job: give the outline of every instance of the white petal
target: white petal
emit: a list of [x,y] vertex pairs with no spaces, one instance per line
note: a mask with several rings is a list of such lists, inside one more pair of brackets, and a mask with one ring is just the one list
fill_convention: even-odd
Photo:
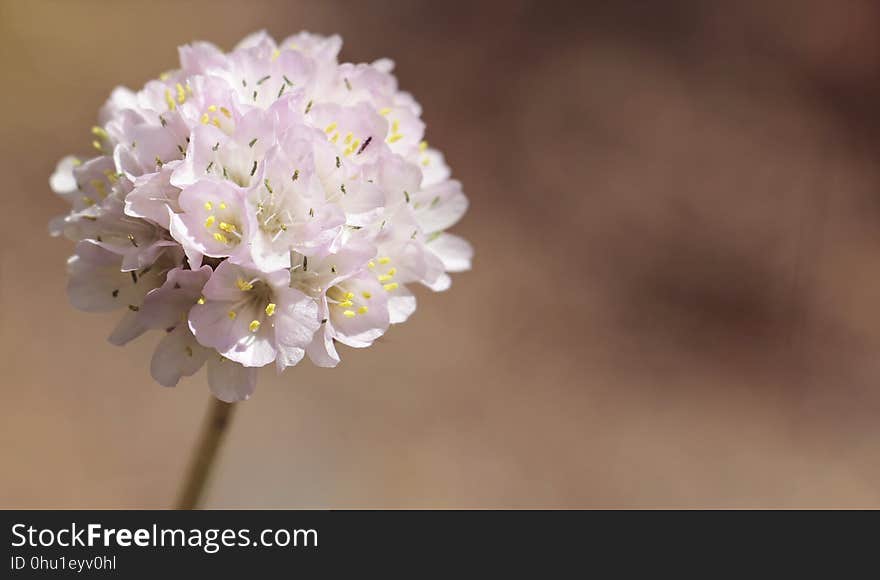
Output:
[[211,392],[220,400],[231,403],[248,399],[255,391],[257,376],[257,369],[245,367],[228,359],[223,358],[213,353],[208,360],[208,381]]

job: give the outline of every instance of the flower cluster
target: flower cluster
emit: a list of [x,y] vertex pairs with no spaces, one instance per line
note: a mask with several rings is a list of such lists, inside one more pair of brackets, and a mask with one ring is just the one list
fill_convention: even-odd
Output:
[[342,40],[303,32],[278,43],[263,32],[246,37],[230,54],[201,41],[179,48],[180,69],[165,73],[136,92],[120,87],[113,91],[92,131],[96,157],[62,159],[50,181],[52,189],[72,206],[70,213],[51,221],[50,232],[78,242],[69,263],[68,296],[75,307],[87,311],[125,311],[109,340],[119,346],[154,328],[163,332],[152,359],[151,374],[161,385],[172,386],[207,363],[209,384],[214,395],[225,401],[245,400],[255,389],[256,369],[274,362],[279,372],[307,357],[319,367],[334,367],[340,360],[336,344],[367,348],[392,325],[405,321],[417,306],[408,284],[420,283],[437,292],[450,286],[448,273],[469,269],[472,252],[467,242],[445,231],[464,215],[468,202],[438,151],[426,145],[419,103],[399,90],[388,59],[368,64],[337,63]]

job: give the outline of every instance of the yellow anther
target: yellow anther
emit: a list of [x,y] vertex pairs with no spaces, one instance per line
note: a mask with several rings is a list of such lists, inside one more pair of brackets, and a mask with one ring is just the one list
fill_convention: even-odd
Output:
[[277,59],[280,55],[281,54],[280,50],[276,49],[272,52],[271,59],[273,61]]
[[349,132],[346,136],[343,143],[350,144],[353,138],[353,133]]
[[236,285],[240,291],[249,291],[253,289],[253,285],[247,281],[241,278],[237,278]]
[[207,124],[209,123],[209,115],[206,113],[205,113],[201,116],[200,121],[201,123],[206,125]]
[[355,296],[356,295],[352,292],[348,292],[345,294],[345,298],[348,300],[350,300],[354,298]]
[[422,160],[421,164],[424,166],[428,166],[430,162],[430,158],[426,157]]
[[94,147],[98,152],[103,152],[103,148],[100,142],[96,140],[92,142],[93,149]]
[[217,232],[213,236],[215,240],[221,243],[228,244],[229,244],[229,239],[221,233]]
[[179,83],[176,84],[177,94],[177,102],[182,105],[186,99],[186,92],[183,86]]
[[216,220],[215,216],[211,214],[205,221],[205,226],[208,230],[209,229],[213,226]]
[[111,184],[116,183],[117,180],[118,182],[118,177],[112,169],[108,169],[103,171],[103,173],[107,179]]
[[270,317],[274,315],[276,308],[276,304],[274,303],[268,303],[265,309],[266,314]]
[[334,131],[337,127],[338,126],[336,122],[333,122],[326,127],[325,130],[326,133],[329,134]]
[[372,296],[371,292],[365,291],[363,293],[362,291],[362,296],[366,299],[370,299]]
[[355,311],[351,310],[345,310],[343,313],[343,315],[347,318],[352,318],[356,315]]
[[387,272],[387,275],[392,276],[394,276],[396,273],[396,268],[391,267]]
[[219,207],[222,211],[223,210],[227,209],[227,205],[225,202],[221,202],[219,205]]
[[224,231],[228,233],[233,233],[236,231],[236,227],[234,224],[230,224],[226,222],[220,222],[218,226],[222,231]]
[[392,134],[396,134],[400,132],[399,131],[400,125],[398,120],[394,120],[392,123]]
[[258,320],[252,320],[249,325],[249,330],[252,332],[257,332],[261,325],[260,321]]
[[158,77],[160,81],[167,81],[170,77],[171,76],[169,72],[163,72]]
[[330,140],[333,144],[337,143],[339,136],[339,134],[338,133],[334,133],[334,134]]
[[366,314],[368,311],[368,307],[366,306],[362,306],[358,308],[358,313],[361,314]]
[[90,181],[90,184],[101,197],[107,197],[107,190],[103,180],[94,179]]
[[390,107],[386,107],[379,110],[379,113],[384,116],[388,115],[391,111],[392,110]]
[[211,122],[211,124],[218,128],[222,127],[221,126],[219,119],[216,117],[215,116]]
[[390,143],[394,143],[398,141],[403,138],[403,135],[399,133],[392,135],[386,140]]
[[346,308],[353,306],[353,302],[350,300],[346,300],[346,301],[339,303],[340,308],[341,307]]
[[213,207],[213,205],[210,201],[206,201],[204,204],[204,208],[208,211],[212,211]]
[[382,287],[387,291],[393,291],[399,288],[399,284],[396,282],[392,282],[392,283],[386,284]]
[[198,304],[201,305],[205,304],[205,300],[204,296],[201,296],[197,301]]
[[379,276],[378,277],[379,282],[383,282],[381,283],[387,282],[393,279],[393,275],[384,274]]
[[379,263],[385,265],[383,264],[387,264],[391,261],[390,257],[380,257],[378,260]]
[[376,264],[375,263],[375,262],[371,260],[368,264],[369,269],[370,268],[374,268]]
[[230,319],[233,320],[236,318],[237,314],[234,310],[230,310],[227,314]]
[[185,351],[187,355],[188,356],[192,357],[194,354],[192,347],[188,345],[185,346]]
[[102,139],[106,139],[110,137],[103,128],[98,126],[94,126],[91,130],[92,134]]
[[231,118],[231,113],[228,109],[224,107],[220,107],[220,112],[225,116],[228,118]]
[[424,151],[428,148],[428,144],[427,141],[424,140],[419,143],[418,148],[420,151]]
[[211,105],[207,107],[207,110],[212,113],[217,111],[218,109],[219,108],[215,105]]
[[171,91],[167,88],[165,91],[165,97],[166,103],[170,111],[174,111],[176,107],[176,105],[172,97]]

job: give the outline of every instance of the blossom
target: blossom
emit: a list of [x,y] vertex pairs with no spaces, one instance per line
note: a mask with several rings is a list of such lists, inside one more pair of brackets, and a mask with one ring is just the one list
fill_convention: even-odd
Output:
[[96,312],[119,310],[124,313],[109,339],[120,346],[152,330],[161,333],[149,367],[155,381],[169,388],[206,365],[209,387],[215,396],[229,402],[247,399],[255,390],[258,368],[274,364],[278,372],[307,358],[322,368],[340,364],[339,344],[359,349],[373,345],[391,326],[406,321],[416,309],[415,284],[440,292],[452,284],[448,273],[469,270],[473,252],[467,241],[447,231],[463,217],[469,204],[458,181],[453,180],[442,153],[426,144],[420,104],[398,86],[391,61],[384,59],[368,64],[338,63],[341,38],[301,32],[278,43],[263,31],[248,36],[227,54],[210,43],[196,42],[179,48],[180,65],[135,90],[114,88],[90,134],[93,155],[63,157],[50,179],[50,188],[71,206],[69,212],[50,221],[50,233],[76,242],[75,254],[68,260],[70,302],[78,309]]

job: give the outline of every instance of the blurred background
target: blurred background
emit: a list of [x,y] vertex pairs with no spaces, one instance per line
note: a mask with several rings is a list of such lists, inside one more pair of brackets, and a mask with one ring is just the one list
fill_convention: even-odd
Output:
[[476,246],[474,271],[456,276],[447,293],[421,292],[418,313],[368,351],[344,350],[342,366],[332,372],[304,364],[279,377],[266,369],[253,399],[240,405],[206,499],[207,507],[665,507],[880,506],[880,6],[872,2],[807,1],[645,2],[316,2],[139,2],[0,0],[0,173],[4,178],[0,247],[0,507],[160,507],[172,506],[210,399],[203,373],[166,390],[149,379],[149,359],[158,335],[149,335],[120,350],[105,341],[117,317],[78,313],[66,301],[64,264],[73,244],[47,235],[47,221],[67,207],[49,191],[47,178],[62,155],[86,150],[98,108],[117,83],[135,88],[176,63],[176,46],[200,38],[230,49],[243,35],[263,27],[279,39],[302,29],[344,36],[342,59],[357,62],[392,56],[400,83],[422,102],[430,143],[442,149],[473,203],[457,231]]

